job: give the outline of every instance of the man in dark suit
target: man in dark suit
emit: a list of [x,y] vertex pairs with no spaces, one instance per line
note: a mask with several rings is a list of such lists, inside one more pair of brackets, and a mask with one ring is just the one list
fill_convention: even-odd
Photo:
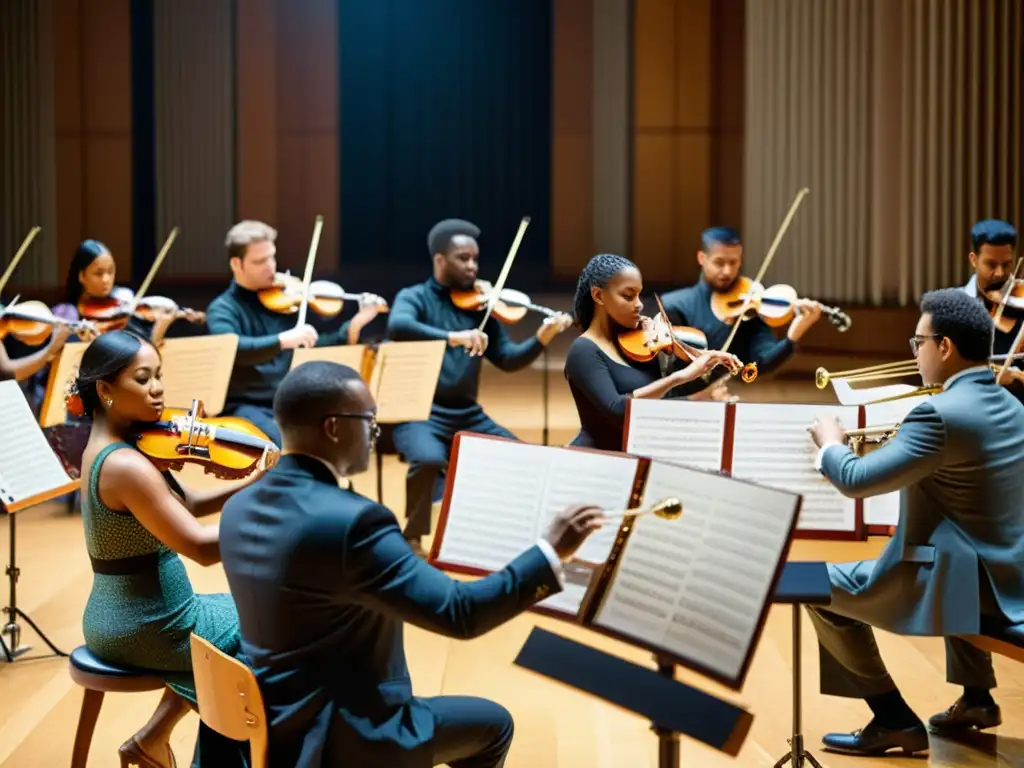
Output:
[[824,476],[845,495],[856,499],[900,490],[900,517],[895,533],[878,560],[829,565],[833,598],[830,607],[809,609],[821,648],[821,689],[824,694],[865,699],[875,716],[868,726],[851,734],[827,734],[823,743],[832,750],[861,755],[880,754],[895,747],[909,753],[926,750],[930,742],[924,725],[901,697],[879,654],[872,626],[900,634],[942,636],[946,639],[948,682],[963,687],[963,694],[947,711],[931,717],[929,725],[937,731],[999,726],[1002,713],[989,692],[996,684],[990,655],[958,636],[980,634],[982,619],[1008,624],[1024,623],[1024,407],[997,383],[988,362],[993,326],[985,307],[959,289],[951,288],[925,294],[916,331],[910,342],[924,383],[944,387],[905,416],[895,437],[871,453],[857,458],[845,444],[844,428],[834,419],[818,421],[810,430],[819,450],[817,463]]
[[603,521],[601,509],[579,506],[557,515],[544,538],[495,574],[471,583],[455,581],[414,554],[390,510],[352,491],[346,477],[365,471],[377,432],[375,402],[357,373],[344,365],[312,361],[295,368],[284,379],[274,398],[274,412],[282,432],[284,452],[274,469],[225,504],[220,531],[220,553],[239,615],[244,650],[257,676],[269,717],[271,765],[412,768],[448,764],[454,768],[496,768],[503,765],[512,739],[513,722],[507,710],[488,700],[453,696],[418,698],[413,695],[404,653],[403,621],[461,640],[479,636],[561,589],[561,565]]

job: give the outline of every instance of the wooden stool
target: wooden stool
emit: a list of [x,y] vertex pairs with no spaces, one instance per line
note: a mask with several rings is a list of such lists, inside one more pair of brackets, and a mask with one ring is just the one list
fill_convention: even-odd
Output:
[[264,705],[255,675],[245,664],[225,654],[204,639],[192,634],[190,638],[193,669],[200,718],[208,727],[230,739],[250,742],[251,768],[266,768],[268,757],[268,728]]
[[165,682],[146,671],[116,666],[103,661],[95,655],[83,644],[71,652],[69,659],[69,672],[74,682],[85,689],[72,755],[71,768],[85,768],[95,727],[106,692],[123,693],[159,690],[165,687]]

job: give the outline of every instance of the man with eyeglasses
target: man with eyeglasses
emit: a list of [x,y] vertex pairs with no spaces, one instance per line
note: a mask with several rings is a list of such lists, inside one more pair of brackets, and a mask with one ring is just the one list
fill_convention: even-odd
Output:
[[874,716],[867,726],[850,734],[827,733],[823,743],[829,750],[858,755],[880,754],[897,747],[910,754],[929,747],[927,728],[901,697],[880,656],[871,627],[906,635],[943,636],[946,644],[948,681],[963,688],[963,694],[948,710],[929,719],[933,732],[991,728],[1001,724],[1001,713],[990,692],[996,683],[990,655],[957,636],[980,634],[982,622],[1024,623],[1024,407],[996,382],[988,359],[994,324],[983,306],[958,287],[925,293],[916,332],[910,341],[924,384],[944,387],[905,416],[895,437],[866,456],[856,457],[845,444],[845,433],[837,418],[817,420],[809,430],[819,450],[815,463],[824,476],[847,497],[863,498],[900,490],[900,518],[893,537],[877,560],[829,565],[833,600],[828,608],[808,608],[821,648],[821,690],[823,694],[865,699]]
[[576,505],[557,515],[543,538],[495,574],[472,582],[455,581],[414,554],[391,511],[352,490],[348,477],[365,471],[377,432],[375,402],[357,371],[332,362],[308,362],[287,373],[274,398],[274,412],[283,437],[283,453],[274,469],[233,497],[222,513],[219,550],[239,616],[243,649],[257,677],[270,725],[270,766],[306,767],[346,765],[408,768],[447,764],[459,768],[497,768],[503,764],[514,732],[511,716],[501,705],[482,699],[456,696],[414,697],[404,654],[403,623],[462,640],[482,635],[562,589],[561,566],[604,521],[601,509]]

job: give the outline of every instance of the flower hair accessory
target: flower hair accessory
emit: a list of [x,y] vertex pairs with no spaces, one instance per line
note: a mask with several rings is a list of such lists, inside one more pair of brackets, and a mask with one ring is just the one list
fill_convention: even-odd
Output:
[[64,399],[66,410],[69,415],[77,418],[85,415],[85,407],[78,388],[76,376],[71,379],[66,389]]

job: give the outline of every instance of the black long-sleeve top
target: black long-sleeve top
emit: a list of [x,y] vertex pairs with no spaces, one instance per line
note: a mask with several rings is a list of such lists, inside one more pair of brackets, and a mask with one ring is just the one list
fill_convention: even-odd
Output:
[[[702,278],[697,284],[665,294],[660,298],[670,321],[674,324],[697,328],[707,336],[708,349],[721,350],[733,328],[715,316],[711,308],[711,285]],[[744,363],[756,362],[759,374],[765,374],[777,368],[795,352],[795,346],[788,338],[776,339],[773,330],[758,317],[742,322],[728,351],[737,356]],[[674,369],[686,364],[676,361]]]
[[[476,329],[482,318],[481,312],[462,310],[451,301],[450,290],[431,277],[426,282],[400,290],[392,305],[387,327],[387,337],[396,341],[431,340],[447,340],[449,332]],[[470,356],[464,347],[450,347],[446,348],[434,398],[434,406],[450,411],[461,411],[478,408],[477,400],[482,358]],[[500,369],[509,372],[524,368],[536,359],[544,349],[535,335],[520,343],[513,342],[503,326],[492,316],[483,328],[488,337],[488,345],[483,355]]]
[[[246,289],[232,281],[227,289],[212,301],[206,310],[206,322],[211,334],[235,333],[239,337],[237,350],[226,402],[230,405],[245,403],[270,407],[277,388],[291,366],[293,350],[282,350],[278,335],[295,327],[298,316],[273,312],[262,305],[257,293]],[[348,321],[336,330],[328,331],[322,329],[320,320],[311,310],[307,317],[309,324],[315,327],[319,334],[317,347],[347,344]]]
[[574,445],[612,451],[622,450],[626,405],[632,392],[661,378],[660,368],[656,359],[646,363],[631,362],[626,366],[612,359],[591,340],[581,336],[572,341],[566,360],[564,372],[579,415],[582,430],[570,444]]

